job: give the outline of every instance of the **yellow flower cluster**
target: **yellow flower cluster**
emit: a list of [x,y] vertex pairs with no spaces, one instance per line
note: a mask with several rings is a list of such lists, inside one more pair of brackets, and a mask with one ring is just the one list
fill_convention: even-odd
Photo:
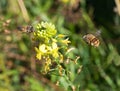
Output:
[[[62,69],[62,66],[60,66],[60,63],[63,62],[63,55],[60,51],[60,49],[62,49],[64,45],[67,49],[68,43],[69,43],[71,42],[67,39],[69,38],[65,39],[65,35],[61,34],[57,35],[57,30],[56,30],[54,25],[52,23],[44,22],[39,23],[41,24],[37,24],[37,27],[36,25],[34,33],[33,36],[34,34],[33,38],[35,42],[37,42],[38,45],[35,48],[36,54],[36,58],[41,61],[42,61],[43,65],[43,73],[47,74],[50,70],[52,65],[54,65],[51,63],[56,63],[57,65],[56,67],[60,68],[60,70]],[[58,71],[61,74],[62,71]]]

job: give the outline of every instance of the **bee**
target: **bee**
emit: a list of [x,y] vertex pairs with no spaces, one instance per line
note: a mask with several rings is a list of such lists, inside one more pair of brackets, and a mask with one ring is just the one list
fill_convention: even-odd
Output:
[[23,26],[25,27],[18,26],[17,29],[23,32],[25,32],[29,33],[34,32],[34,30],[33,26],[29,25],[27,26]]
[[83,36],[83,38],[85,41],[87,43],[92,46],[97,47],[99,46],[100,42],[100,41],[95,35],[91,34],[87,34]]

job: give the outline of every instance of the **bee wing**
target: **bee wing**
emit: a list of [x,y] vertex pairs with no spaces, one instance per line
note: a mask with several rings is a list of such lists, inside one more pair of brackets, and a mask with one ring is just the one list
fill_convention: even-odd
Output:
[[101,30],[98,30],[95,34],[96,36],[100,36],[101,34]]

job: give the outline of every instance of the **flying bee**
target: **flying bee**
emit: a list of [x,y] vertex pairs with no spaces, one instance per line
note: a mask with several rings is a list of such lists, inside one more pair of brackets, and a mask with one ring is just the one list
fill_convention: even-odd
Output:
[[83,38],[85,41],[87,43],[92,46],[97,47],[99,46],[100,42],[100,41],[95,35],[91,34],[87,34],[83,36]]
[[23,26],[25,27],[18,26],[17,29],[23,32],[25,32],[29,33],[34,32],[34,30],[33,26],[29,25],[27,26]]

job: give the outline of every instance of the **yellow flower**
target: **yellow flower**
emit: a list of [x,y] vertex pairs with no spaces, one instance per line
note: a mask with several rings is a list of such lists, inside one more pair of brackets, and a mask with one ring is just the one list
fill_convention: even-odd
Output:
[[36,57],[38,60],[41,60],[41,55],[42,57],[41,53],[37,47],[35,47],[35,51],[37,52]]
[[39,48],[35,47],[35,51],[37,52],[36,57],[37,59],[41,60],[41,57],[47,52],[46,47],[46,45],[44,44],[40,45],[39,44]]
[[39,48],[40,52],[45,53],[47,52],[46,47],[46,45],[44,44],[40,45]]
[[37,59],[40,60],[41,60],[41,53],[37,53],[36,56]]
[[72,42],[68,40],[68,38],[64,40],[62,40],[62,43],[67,45],[69,45],[67,44]]
[[54,49],[58,48],[57,43],[53,42],[52,45],[53,50]]
[[58,52],[58,48],[57,43],[53,42],[52,45],[52,52],[51,50],[53,57],[57,58],[59,56]]

